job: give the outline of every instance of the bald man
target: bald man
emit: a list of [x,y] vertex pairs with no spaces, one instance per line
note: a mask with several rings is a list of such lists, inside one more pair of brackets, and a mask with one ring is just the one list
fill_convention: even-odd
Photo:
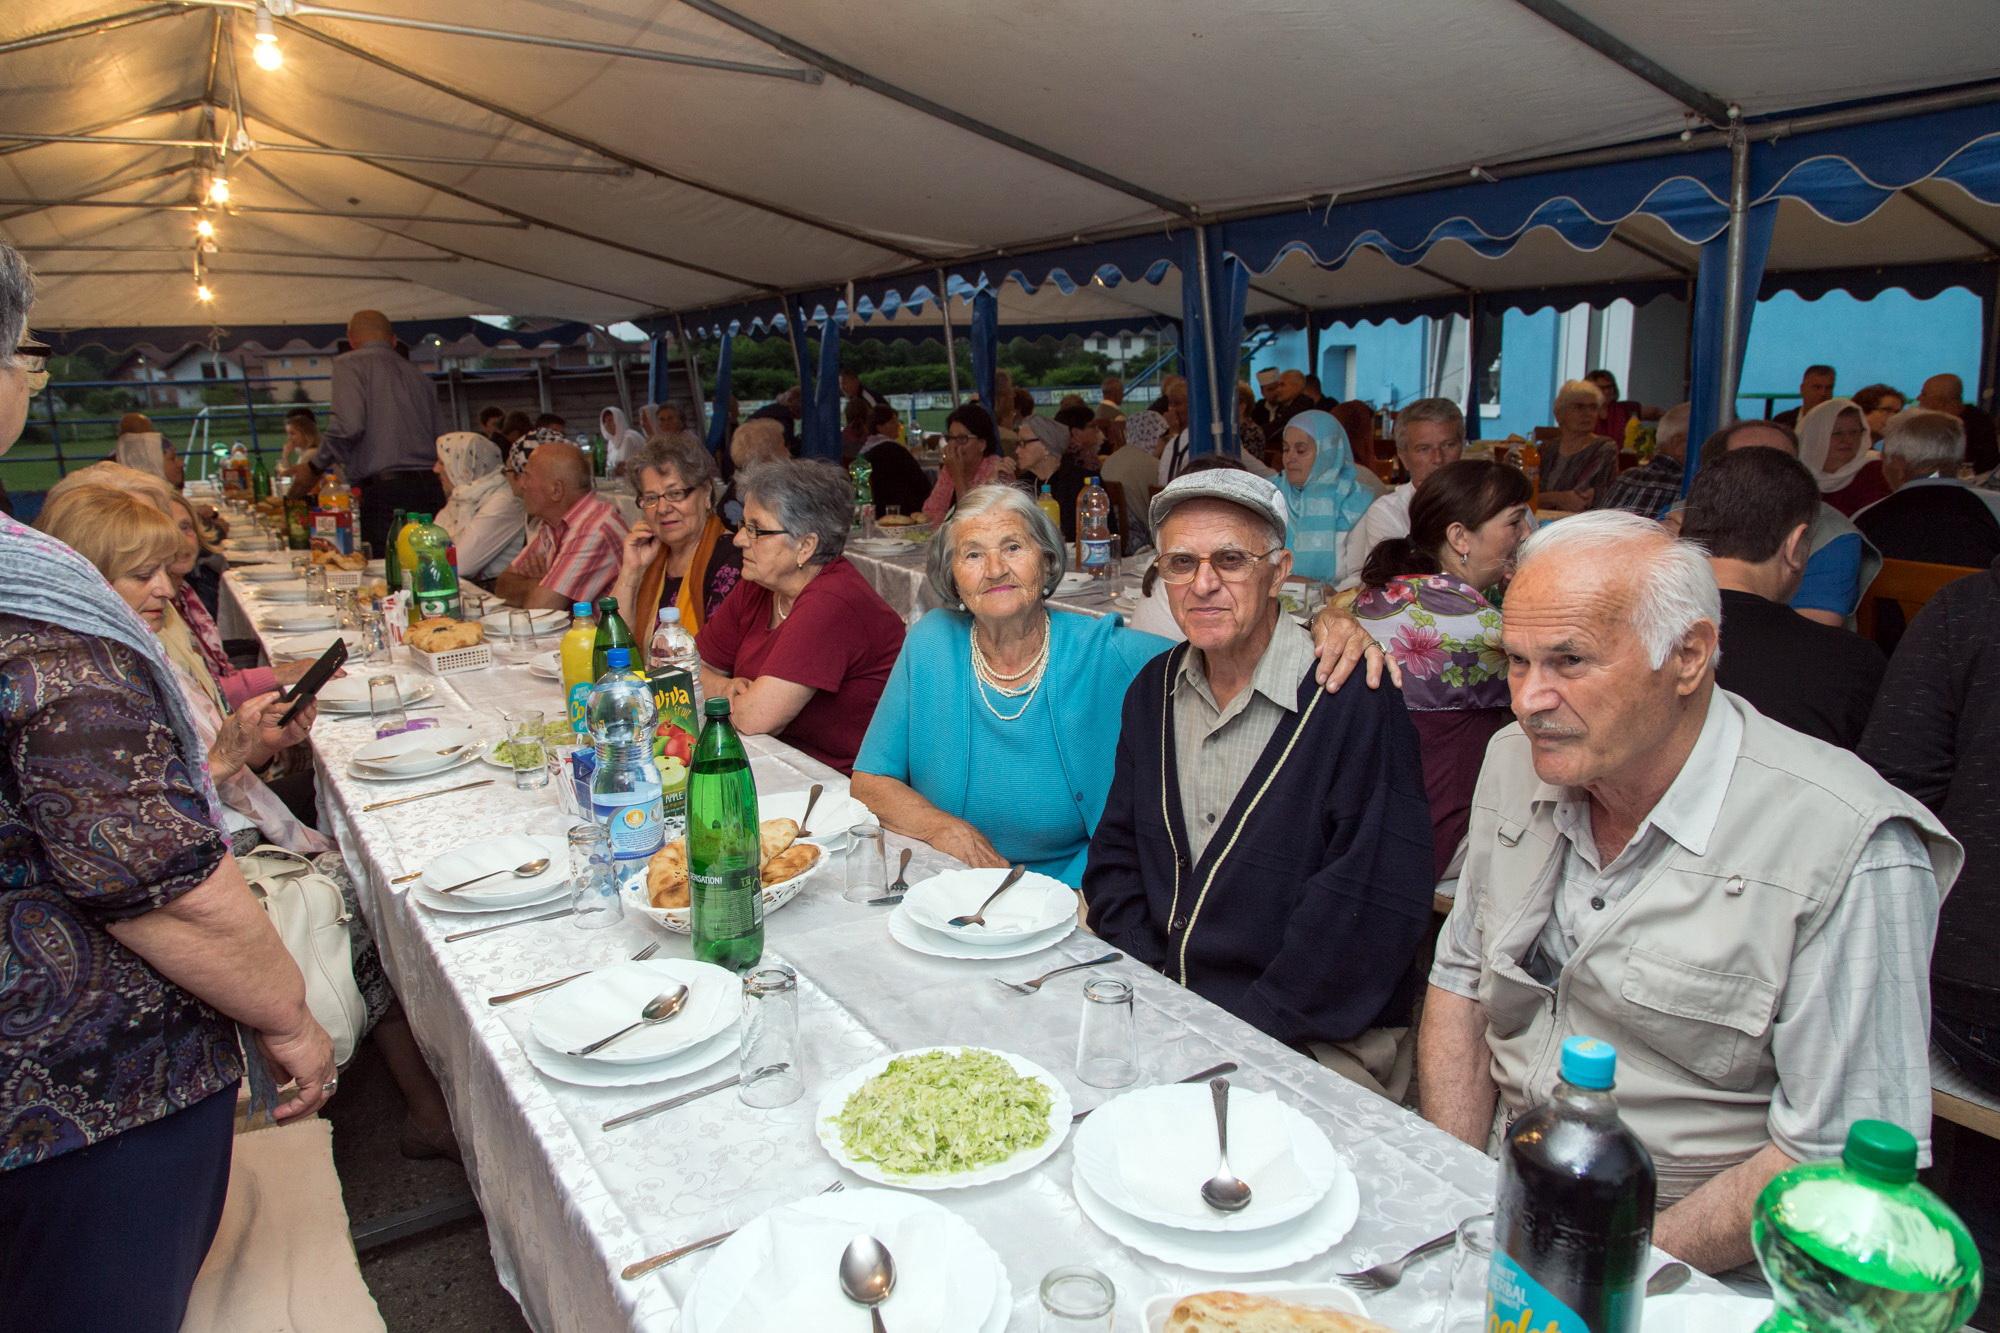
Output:
[[1993,417],[1978,407],[1964,402],[1963,382],[1958,375],[1946,373],[1932,376],[1923,382],[1916,406],[1923,409],[1942,412],[1959,418],[1964,426],[1966,439],[1965,462],[1969,463],[1977,476],[1991,473],[2000,462],[2000,442]]
[[380,311],[362,310],[350,317],[346,337],[352,349],[333,358],[330,418],[317,453],[293,469],[293,489],[309,488],[336,465],[360,491],[359,512],[362,539],[382,551],[393,510],[437,513],[446,498],[434,470],[437,437],[446,427],[430,380],[396,350],[393,324]]
[[595,494],[588,461],[578,447],[568,442],[547,442],[535,448],[521,477],[521,502],[540,526],[527,546],[496,579],[493,591],[508,604],[536,609],[569,609],[574,602],[593,601],[611,588],[619,569],[627,527],[615,505]]

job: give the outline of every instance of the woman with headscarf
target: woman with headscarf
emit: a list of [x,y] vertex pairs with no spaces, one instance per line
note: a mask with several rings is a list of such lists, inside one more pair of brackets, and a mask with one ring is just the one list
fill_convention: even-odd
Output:
[[124,415],[119,422],[119,431],[111,461],[163,478],[177,489],[185,480],[184,469],[163,435],[153,429],[152,423],[144,414],[133,412]]
[[1836,397],[1815,406],[1799,421],[1800,458],[1818,485],[1824,502],[1844,515],[1850,516],[1890,494],[1880,458],[1869,449],[1869,429],[1864,411],[1855,400]]
[[601,412],[599,420],[600,430],[606,441],[605,466],[607,476],[619,476],[624,462],[631,452],[643,445],[648,436],[630,427],[623,411],[617,406],[608,406]]
[[524,546],[527,520],[526,510],[502,473],[500,450],[489,438],[474,432],[451,432],[438,437],[436,471],[449,498],[433,520],[451,536],[457,549],[460,575],[477,581],[503,571]]
[[657,418],[658,404],[650,402],[641,405],[638,411],[638,429],[643,437],[649,439],[660,432]]
[[1357,478],[1353,452],[1343,427],[1329,413],[1311,409],[1289,418],[1283,430],[1283,470],[1274,479],[1290,510],[1287,545],[1294,555],[1294,572],[1304,579],[1334,584],[1350,572],[1340,566],[1343,540],[1377,497]]

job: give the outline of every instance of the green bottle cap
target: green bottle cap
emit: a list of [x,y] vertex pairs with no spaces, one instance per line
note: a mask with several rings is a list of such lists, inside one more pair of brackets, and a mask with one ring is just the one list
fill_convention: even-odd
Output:
[[1850,1127],[1842,1155],[1844,1164],[1861,1175],[1890,1184],[1904,1184],[1916,1180],[1918,1145],[1914,1136],[1900,1126],[1881,1120],[1864,1119],[1857,1121]]
[[616,598],[611,596],[605,596],[600,598],[597,604],[601,613],[609,614],[617,611],[618,604]]
[[728,698],[718,697],[713,697],[706,700],[704,704],[704,716],[711,718],[727,718],[730,714],[730,704]]

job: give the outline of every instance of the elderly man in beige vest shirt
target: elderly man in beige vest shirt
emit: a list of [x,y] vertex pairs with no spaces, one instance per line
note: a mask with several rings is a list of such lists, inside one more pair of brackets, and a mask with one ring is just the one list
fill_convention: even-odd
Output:
[[1781,726],[1714,684],[1721,601],[1703,553],[1640,516],[1602,510],[1552,523],[1525,544],[1502,613],[1516,723],[1494,737],[1477,784],[1459,895],[1439,941],[1420,1029],[1418,1075],[1425,1118],[1472,1144],[1487,1146],[1496,1126],[1550,1095],[1562,1038],[1588,1034],[1618,1046],[1620,1111],[1655,1156],[1661,1204],[1654,1243],[1709,1273],[1749,1262],[1751,1205],[1765,1181],[1796,1160],[1835,1158],[1853,1119],[1879,1117],[1907,1127],[1929,1151],[1928,965],[1938,904],[1962,863],[1960,849],[1931,815],[1849,754]]

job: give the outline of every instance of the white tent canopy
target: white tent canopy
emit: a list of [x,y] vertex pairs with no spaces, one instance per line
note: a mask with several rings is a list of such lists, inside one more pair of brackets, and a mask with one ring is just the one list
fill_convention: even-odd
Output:
[[[947,0],[598,0],[431,0],[413,21],[407,0],[350,0],[277,19],[282,68],[255,65],[250,0],[68,0],[10,7],[0,25],[0,134],[259,144],[219,159],[233,196],[207,267],[215,303],[194,299],[192,209],[219,155],[198,146],[0,140],[0,237],[23,248],[43,275],[38,325],[327,323],[365,305],[409,318],[504,312],[598,321],[700,308],[988,254],[1304,200],[1704,127],[1733,103],[1752,116],[1990,78],[2000,46],[2000,9],[1987,0],[1914,0],[1887,19],[1872,0],[1692,0],[1670,7],[1578,0],[1412,0],[1299,6],[1294,0],[1110,0],[1021,11]],[[1417,271],[1363,251],[1332,272],[1293,257],[1256,281],[1248,313],[1445,294],[1505,261],[1512,286],[1692,273],[1693,248],[1640,217],[1626,225],[1645,250],[1610,244],[1589,255],[1531,236],[1500,262],[1440,245]],[[1943,224],[1885,209],[1862,228],[1797,243],[1850,247],[1860,263]],[[1057,301],[1123,302],[1143,321],[1179,308],[1172,274],[1163,283],[1023,296],[1054,319]],[[607,48],[567,49],[336,16],[497,30]]]

